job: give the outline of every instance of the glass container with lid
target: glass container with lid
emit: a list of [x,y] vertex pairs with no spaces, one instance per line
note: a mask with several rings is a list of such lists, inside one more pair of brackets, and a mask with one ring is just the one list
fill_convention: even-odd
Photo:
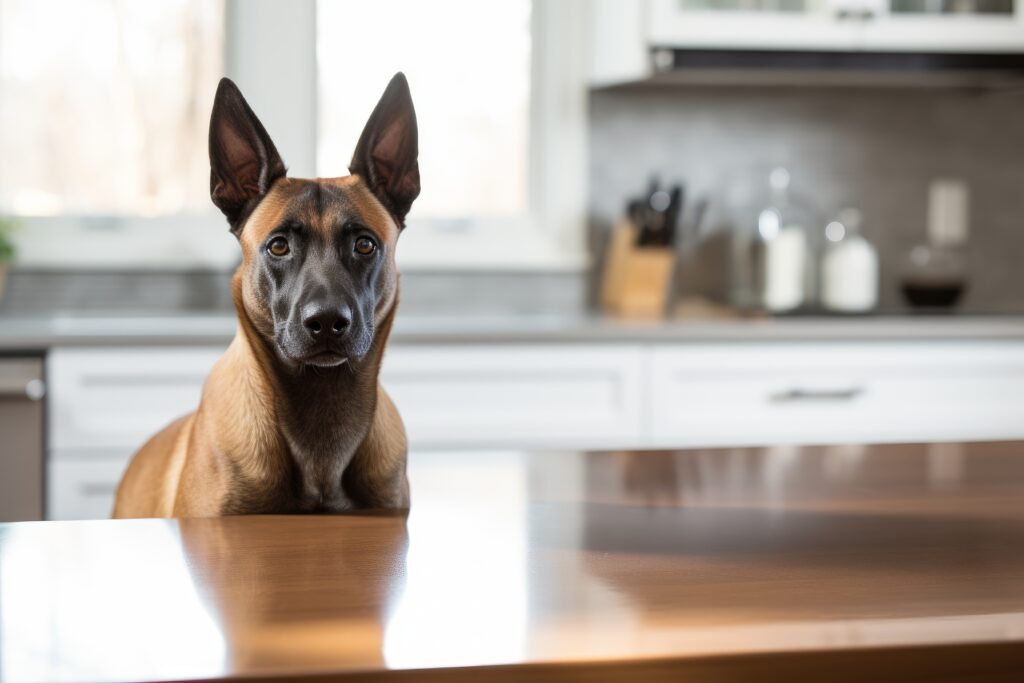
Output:
[[768,176],[767,190],[754,210],[747,210],[735,233],[731,273],[733,281],[733,304],[744,310],[763,310],[774,313],[794,311],[812,303],[815,284],[813,250],[814,246],[807,229],[810,223],[806,209],[794,199],[790,187],[792,178],[786,168],[772,169]]

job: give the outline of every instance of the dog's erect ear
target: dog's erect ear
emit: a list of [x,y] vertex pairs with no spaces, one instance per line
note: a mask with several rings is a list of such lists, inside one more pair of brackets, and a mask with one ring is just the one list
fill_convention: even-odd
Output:
[[374,193],[395,216],[400,226],[404,226],[405,217],[420,191],[420,181],[418,163],[418,132],[415,112],[406,78],[400,71],[393,77],[369,119],[360,137],[349,169],[352,174],[358,174],[367,182]]
[[210,189],[212,201],[226,216],[233,232],[237,232],[260,199],[268,192],[272,183],[286,173],[285,166],[268,134],[243,97],[236,85],[230,79],[222,78],[217,89],[211,117],[209,137],[209,150],[211,169]]

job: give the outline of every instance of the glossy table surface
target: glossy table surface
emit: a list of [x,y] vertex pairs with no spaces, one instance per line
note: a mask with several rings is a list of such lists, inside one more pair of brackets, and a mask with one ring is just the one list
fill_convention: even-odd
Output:
[[420,453],[411,460],[413,509],[409,517],[378,515],[0,524],[0,677],[5,681],[109,681],[273,677],[285,679],[546,680],[728,680],[774,676],[811,680],[864,680],[866,675],[970,677],[1024,681],[1024,442],[597,453]]

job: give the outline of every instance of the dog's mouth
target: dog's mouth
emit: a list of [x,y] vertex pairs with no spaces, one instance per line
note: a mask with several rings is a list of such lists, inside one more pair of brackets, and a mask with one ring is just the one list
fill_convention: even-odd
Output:
[[307,367],[329,368],[342,366],[350,360],[349,355],[340,348],[326,345],[318,345],[314,348],[298,349],[285,344],[277,344],[279,356],[294,368]]
[[348,356],[329,350],[314,353],[301,359],[301,362],[306,365],[328,368],[341,366],[348,361]]
[[304,367],[319,368],[334,368],[349,364],[358,364],[364,357],[369,344],[365,343],[363,332],[357,335],[347,334],[340,338],[310,339],[295,336],[293,327],[281,325],[276,331],[275,343],[279,357],[291,368],[297,370]]

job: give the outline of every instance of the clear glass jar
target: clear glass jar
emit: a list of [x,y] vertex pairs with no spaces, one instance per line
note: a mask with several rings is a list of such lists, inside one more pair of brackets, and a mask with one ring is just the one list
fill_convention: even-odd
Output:
[[756,208],[739,211],[739,222],[734,231],[731,271],[733,305],[743,310],[761,310],[773,313],[790,312],[807,306],[814,302],[815,273],[814,244],[808,231],[809,213],[793,196],[790,188],[791,176],[785,168],[775,168],[768,175],[766,190],[762,190]]

